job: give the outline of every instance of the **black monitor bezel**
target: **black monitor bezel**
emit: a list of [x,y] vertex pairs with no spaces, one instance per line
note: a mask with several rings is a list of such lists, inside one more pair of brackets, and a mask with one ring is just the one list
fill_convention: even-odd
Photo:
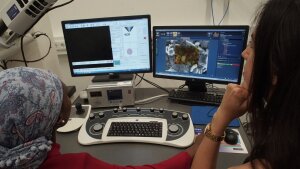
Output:
[[182,77],[178,77],[166,75],[162,75],[156,74],[156,35],[156,30],[161,29],[244,29],[246,32],[247,37],[246,35],[244,42],[243,47],[244,50],[246,48],[248,39],[249,31],[249,26],[247,25],[229,25],[223,26],[218,25],[214,26],[207,25],[203,26],[184,26],[180,25],[182,26],[153,26],[153,77],[160,78],[183,80],[189,81],[194,83],[201,82],[211,83],[222,84],[226,84],[233,83],[240,84],[241,82],[243,69],[244,63],[244,59],[241,55],[241,61],[240,66],[241,64],[240,70],[238,76],[238,81],[236,82],[221,80],[212,80],[199,77],[199,78]]
[[68,58],[69,66],[71,74],[72,77],[89,76],[105,75],[116,74],[127,74],[144,73],[148,73],[153,71],[152,56],[152,49],[151,22],[151,15],[147,14],[145,15],[139,15],[121,16],[111,17],[95,18],[83,19],[67,20],[61,21],[61,22],[63,33],[64,35],[66,30],[64,25],[67,24],[73,24],[85,22],[92,22],[101,21],[99,22],[108,21],[128,20],[141,19],[147,19],[148,21],[148,27],[149,47],[149,63],[150,68],[147,70],[142,70],[136,71],[138,70],[128,71],[117,72],[107,73],[108,72],[103,73],[99,73],[79,74],[74,74],[70,60],[69,52],[68,52],[70,49],[67,44],[66,42],[65,44]]

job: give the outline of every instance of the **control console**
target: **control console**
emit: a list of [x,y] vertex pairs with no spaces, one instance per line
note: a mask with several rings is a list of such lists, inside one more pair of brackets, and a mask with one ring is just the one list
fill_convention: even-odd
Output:
[[195,137],[193,124],[188,113],[172,110],[168,110],[161,108],[158,109],[154,108],[130,108],[122,107],[124,108],[116,109],[118,108],[107,110],[94,112],[89,114],[87,120],[82,126],[79,132],[78,139],[79,143],[83,145],[101,144],[105,143],[122,142],[138,142],[159,144],[177,147],[185,147],[190,146],[193,142]]

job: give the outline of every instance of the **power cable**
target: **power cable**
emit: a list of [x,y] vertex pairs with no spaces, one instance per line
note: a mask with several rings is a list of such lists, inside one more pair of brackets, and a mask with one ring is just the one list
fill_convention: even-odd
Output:
[[163,97],[167,97],[170,95],[166,94],[161,94],[163,95],[154,96],[146,99],[135,101],[135,104],[138,105],[151,103]]
[[5,60],[0,61],[2,62],[2,66],[1,64],[0,67],[4,70],[8,69],[7,68],[7,65],[5,61]]
[[135,75],[138,76],[143,80],[157,88],[158,88],[168,93],[171,92],[166,89],[153,82],[152,82],[137,74]]
[[[144,72],[141,79],[140,77],[140,81],[135,85],[135,87],[139,85],[143,79],[144,77]],[[137,74],[135,77],[136,79]]]
[[[223,16],[218,24],[219,25],[222,23],[225,17],[228,12],[228,11],[230,4],[230,0],[227,0],[227,6],[225,11],[223,15]],[[213,5],[213,0],[211,0],[211,11],[213,23],[214,26],[215,24],[214,12]]]
[[27,61],[25,57],[23,45],[23,40],[24,36],[21,36],[21,41],[20,39],[21,47],[21,54],[22,52],[23,61],[26,67],[28,67]]
[[[52,47],[51,42],[51,40],[47,34],[43,33],[36,34],[36,33],[33,35],[35,39],[41,36],[43,36],[47,37],[47,38],[49,42],[49,47],[47,53],[42,57],[38,59],[34,60],[27,61],[25,57],[24,49],[22,44],[23,44],[21,41],[21,50],[23,58],[23,60],[14,59],[12,60],[7,60],[6,63],[9,62],[20,62],[25,63],[26,68],[27,67],[27,63],[31,63],[40,61],[41,60],[42,60],[48,56]],[[23,37],[22,35],[21,39]],[[22,39],[21,40],[22,42]]]

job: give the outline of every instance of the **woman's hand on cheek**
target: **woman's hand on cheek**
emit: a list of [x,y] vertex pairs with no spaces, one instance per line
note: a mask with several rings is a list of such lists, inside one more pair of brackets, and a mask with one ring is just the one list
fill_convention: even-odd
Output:
[[249,95],[248,90],[241,86],[236,84],[228,84],[227,87],[225,94],[224,94],[222,102],[218,109],[217,113],[215,115],[216,118],[221,119],[225,123],[223,124],[229,123],[234,119],[239,117],[243,115],[247,110],[247,103]]

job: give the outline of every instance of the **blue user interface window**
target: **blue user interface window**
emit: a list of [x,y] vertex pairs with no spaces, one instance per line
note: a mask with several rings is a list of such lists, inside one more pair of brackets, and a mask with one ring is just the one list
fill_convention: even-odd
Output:
[[238,82],[243,62],[241,55],[246,41],[247,41],[248,32],[243,29],[232,29],[234,30],[226,29],[157,29],[155,32],[155,74],[157,75],[185,79],[196,79],[229,82]]

